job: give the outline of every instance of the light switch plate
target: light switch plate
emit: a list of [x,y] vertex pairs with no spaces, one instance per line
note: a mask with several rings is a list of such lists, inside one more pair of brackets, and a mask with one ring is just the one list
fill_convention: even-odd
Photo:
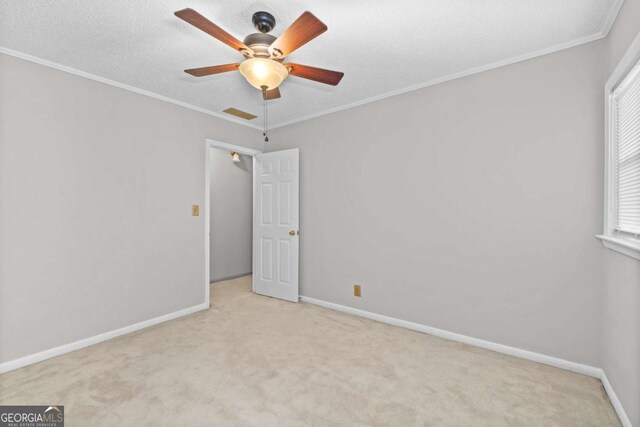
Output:
[[199,216],[199,205],[192,205],[192,216]]

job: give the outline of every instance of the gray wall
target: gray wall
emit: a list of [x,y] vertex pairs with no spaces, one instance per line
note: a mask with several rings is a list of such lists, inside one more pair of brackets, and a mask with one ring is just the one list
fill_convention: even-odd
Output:
[[[601,366],[602,246],[594,237],[602,227],[603,115],[602,97],[604,42],[600,41],[275,130],[271,136],[271,149],[301,147],[301,294],[585,364]],[[352,297],[353,283],[363,284],[363,298]]]
[[210,196],[211,204],[210,213],[211,229],[210,252],[210,280],[213,282],[227,278],[252,273],[252,156],[240,156],[240,163],[233,163],[228,151],[217,149],[212,149],[210,155]]
[[66,73],[0,54],[0,226],[0,363],[196,305],[204,302],[205,216],[191,217],[191,204],[205,205],[205,137],[240,144],[262,143],[259,132],[180,107]]
[[[603,346],[603,367],[611,383],[634,426],[640,426],[640,261],[625,256],[614,251],[606,250],[604,258],[604,279]],[[640,31],[640,0],[625,0],[622,10],[607,40],[609,56],[607,77],[613,71],[633,40]]]
[[[270,149],[301,147],[301,282],[302,294],[596,366],[603,366],[634,425],[640,425],[640,262],[605,249],[592,237],[602,230],[603,83],[639,30],[640,0],[627,0],[608,39],[272,131]],[[149,98],[0,54],[0,344],[0,363],[201,303],[204,296],[204,217],[190,217],[190,204],[204,204],[205,137],[260,148],[258,132]],[[354,282],[363,284],[363,298],[351,297]]]

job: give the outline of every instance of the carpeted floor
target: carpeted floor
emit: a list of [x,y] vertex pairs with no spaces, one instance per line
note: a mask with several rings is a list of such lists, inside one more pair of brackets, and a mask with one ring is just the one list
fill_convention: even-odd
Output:
[[0,376],[0,404],[65,404],[66,426],[330,426],[597,426],[616,426],[620,424],[599,380],[454,342],[301,303],[296,304],[254,295],[250,291],[250,276],[213,285],[209,310],[134,333]]

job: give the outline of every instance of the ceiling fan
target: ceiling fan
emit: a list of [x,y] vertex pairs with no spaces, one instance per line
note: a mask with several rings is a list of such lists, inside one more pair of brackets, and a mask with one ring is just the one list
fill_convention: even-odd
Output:
[[276,21],[273,15],[262,11],[254,13],[252,21],[259,33],[250,34],[242,42],[194,10],[189,8],[175,12],[176,16],[240,52],[245,58],[243,62],[189,69],[184,71],[190,75],[199,77],[238,70],[250,84],[260,90],[265,100],[280,98],[279,85],[290,75],[299,77],[330,85],[337,85],[345,73],[288,62],[282,63],[286,56],[326,31],[328,27],[311,13],[306,11],[277,38],[268,34],[275,26]]

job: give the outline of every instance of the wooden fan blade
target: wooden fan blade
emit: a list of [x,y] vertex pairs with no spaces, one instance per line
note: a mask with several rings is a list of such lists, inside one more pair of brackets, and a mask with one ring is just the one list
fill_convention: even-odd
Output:
[[238,69],[239,63],[232,63],[234,64],[229,64],[197,68],[184,70],[187,73],[193,76],[198,77],[222,73],[226,72],[235,71]]
[[335,86],[339,83],[344,75],[344,73],[335,71],[318,68],[294,63],[286,63],[282,64],[289,69],[289,74],[299,77]]
[[194,10],[189,8],[184,9],[174,13],[177,17],[192,25],[224,43],[236,50],[241,51],[245,50],[250,51],[250,49],[242,42]]
[[278,86],[274,89],[263,92],[263,99],[266,100],[270,100],[280,98],[281,96]]
[[297,49],[323,33],[327,30],[327,26],[310,12],[306,11],[275,40],[269,48],[272,53],[279,57],[285,57]]

